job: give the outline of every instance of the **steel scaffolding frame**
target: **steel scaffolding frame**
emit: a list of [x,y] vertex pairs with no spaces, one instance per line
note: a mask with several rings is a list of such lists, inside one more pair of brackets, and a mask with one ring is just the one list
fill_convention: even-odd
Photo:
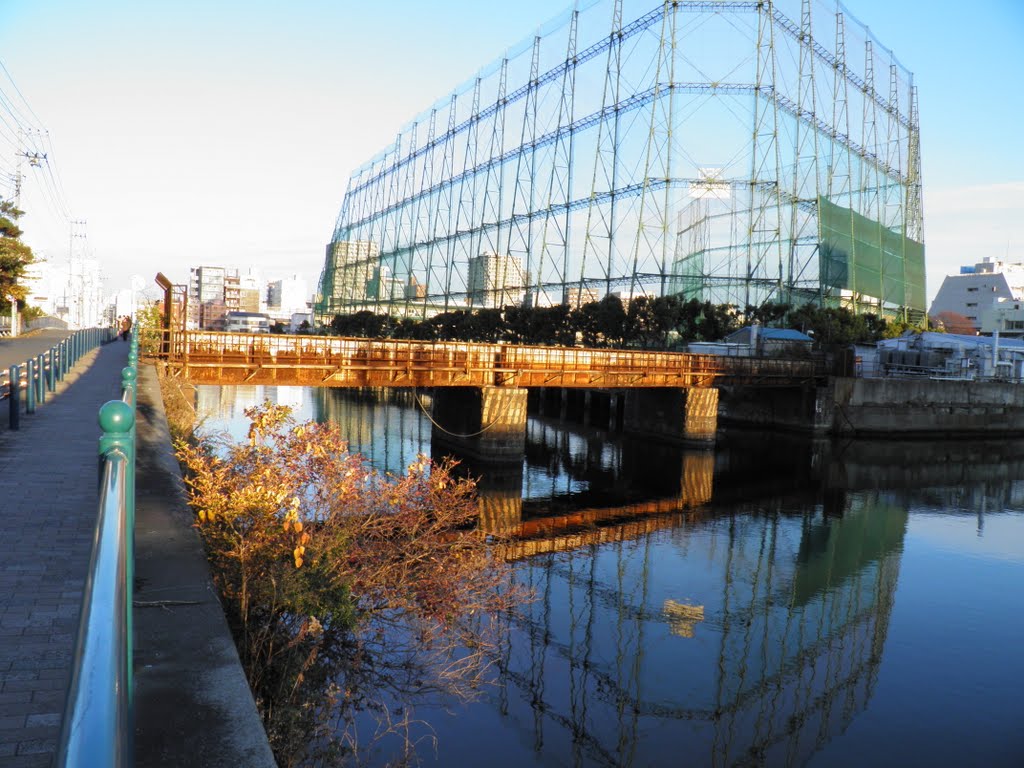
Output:
[[[771,301],[848,305],[855,309],[911,316],[924,312],[922,221],[917,93],[912,74],[839,3],[828,0],[667,0],[645,13],[641,0],[592,0],[557,17],[399,131],[393,145],[352,174],[328,250],[316,304],[317,322],[326,323],[336,314],[368,310],[415,318],[478,305],[470,288],[471,261],[490,253],[516,265],[494,288],[502,304],[575,305],[618,290],[623,296],[676,294],[744,307]],[[875,75],[888,67],[887,93]],[[830,228],[822,227],[821,206],[828,206]],[[863,64],[847,51],[864,49]],[[837,237],[835,221],[849,218]]]

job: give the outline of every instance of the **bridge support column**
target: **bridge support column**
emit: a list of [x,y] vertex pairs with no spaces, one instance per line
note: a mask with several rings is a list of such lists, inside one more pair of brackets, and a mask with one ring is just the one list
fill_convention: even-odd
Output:
[[527,389],[506,387],[439,387],[434,390],[433,397],[432,416],[435,423],[432,439],[443,445],[450,445],[458,452],[478,460],[492,462],[521,461],[525,450],[527,410]]
[[714,444],[717,427],[718,390],[713,388],[678,389],[674,388],[637,388],[626,391],[623,431],[632,433],[702,444]]

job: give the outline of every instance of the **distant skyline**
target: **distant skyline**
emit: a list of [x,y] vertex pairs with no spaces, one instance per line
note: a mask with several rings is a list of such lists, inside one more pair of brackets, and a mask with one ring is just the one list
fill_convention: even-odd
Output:
[[[391,143],[399,128],[564,8],[565,4],[527,0],[512,4],[395,0],[388,4],[295,0],[289,4],[186,1],[162,5],[106,0],[80,4],[66,0],[8,0],[0,6],[0,58],[51,139],[54,166],[62,181],[72,218],[85,221],[89,252],[102,263],[108,292],[127,287],[131,274],[140,274],[149,286],[157,270],[184,282],[189,267],[206,263],[259,268],[269,277],[299,273],[315,286],[350,172]],[[1024,262],[1024,158],[1017,142],[1024,111],[1013,77],[1024,70],[1024,4],[1011,0],[978,0],[968,12],[956,0],[918,1],[849,0],[843,4],[913,73],[920,92],[928,294],[931,300],[945,275],[985,257]],[[65,264],[69,247],[69,227],[53,213],[40,170],[23,163],[26,241],[45,259]],[[11,171],[16,162],[9,144],[0,142],[0,171]]]

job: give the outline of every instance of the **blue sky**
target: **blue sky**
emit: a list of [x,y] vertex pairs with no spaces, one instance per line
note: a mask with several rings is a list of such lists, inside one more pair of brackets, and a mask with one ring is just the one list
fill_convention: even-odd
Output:
[[[190,265],[213,263],[260,266],[271,277],[299,272],[315,282],[350,172],[392,141],[399,127],[566,6],[562,3],[530,0],[505,3],[394,1],[383,3],[336,1],[143,3],[114,1],[4,0],[0,3],[0,58],[51,136],[55,161],[75,219],[86,219],[89,250],[103,263],[110,291],[126,286],[131,273],[150,281],[158,269],[181,281]],[[1015,0],[976,0],[968,6],[957,0],[848,0],[845,4],[914,74],[920,92],[928,294],[934,296],[943,275],[986,256],[1024,262],[1024,155],[1019,146],[1024,104],[1017,80],[1024,70],[1024,4]],[[40,254],[58,263],[67,258],[68,230],[44,204],[39,180],[27,168],[25,236]],[[1,158],[0,168],[12,167],[12,159]]]

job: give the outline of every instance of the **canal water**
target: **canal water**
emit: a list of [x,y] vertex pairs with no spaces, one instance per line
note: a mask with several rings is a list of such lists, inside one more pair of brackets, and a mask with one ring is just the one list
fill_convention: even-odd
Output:
[[[496,684],[477,702],[424,705],[415,714],[430,724],[419,757],[424,765],[455,766],[1020,766],[1024,764],[1024,449],[1023,442],[821,442],[745,431],[721,435],[715,451],[689,451],[531,415],[524,463],[498,472],[479,467],[482,526],[520,537],[506,549],[518,581],[533,588],[537,597],[508,619],[495,663]],[[245,435],[243,408],[267,400],[292,406],[298,419],[330,419],[340,424],[353,450],[363,452],[381,469],[399,471],[431,448],[431,424],[409,392],[381,400],[341,390],[261,387],[199,387],[197,411],[208,427]]]

